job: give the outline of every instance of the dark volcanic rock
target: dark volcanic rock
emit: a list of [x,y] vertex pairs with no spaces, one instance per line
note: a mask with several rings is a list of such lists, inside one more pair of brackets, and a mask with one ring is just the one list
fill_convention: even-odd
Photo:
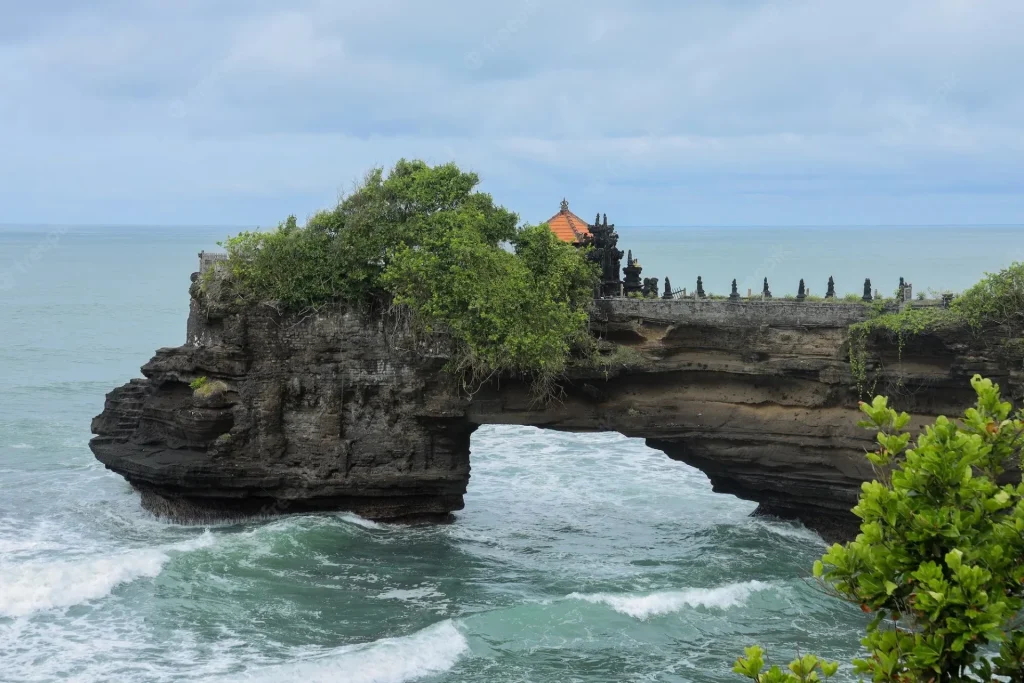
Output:
[[[103,413],[94,420],[92,448],[98,459],[143,492],[142,503],[155,512],[186,520],[321,509],[348,509],[374,519],[446,518],[460,508],[469,476],[468,455],[470,435],[475,427],[465,421],[448,378],[441,370],[445,358],[401,329],[341,308],[304,317],[282,317],[268,305],[234,311],[193,300],[186,346],[161,349],[143,369],[146,380],[135,380],[109,393]],[[200,377],[223,382],[227,389],[207,398],[197,397],[187,384]]]
[[[527,424],[568,431],[614,431],[646,439],[648,444],[707,473],[715,490],[758,502],[758,513],[797,519],[831,537],[849,536],[860,483],[873,475],[863,455],[874,436],[856,426],[858,392],[848,364],[848,326],[867,314],[860,304],[690,300],[599,300],[594,313],[594,328],[605,339],[627,345],[610,365],[575,369],[559,401],[538,406],[524,386],[511,380],[483,388],[469,399],[442,369],[446,359],[444,339],[415,337],[401,322],[338,308],[306,316],[282,315],[269,305],[244,308],[222,303],[194,288],[185,346],[160,349],[139,378],[109,393],[103,413],[94,419],[92,448],[98,459],[132,483],[149,510],[178,519],[197,520],[322,509],[346,509],[376,520],[444,519],[461,507],[469,476],[470,435],[480,424]],[[954,329],[909,340],[903,349],[885,337],[868,339],[868,389],[887,394],[921,424],[940,414],[957,415],[973,400],[968,378],[977,371],[1001,383],[1008,398],[1019,399],[1021,358],[1004,336],[976,337]],[[200,397],[188,385],[199,376],[224,383],[212,396]]]

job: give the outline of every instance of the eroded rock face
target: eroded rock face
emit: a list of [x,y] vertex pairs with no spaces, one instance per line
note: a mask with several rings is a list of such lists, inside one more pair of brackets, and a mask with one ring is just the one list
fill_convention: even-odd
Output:
[[[445,358],[426,345],[388,328],[384,321],[341,309],[302,318],[282,316],[267,306],[242,311],[219,310],[193,299],[186,345],[162,349],[141,369],[145,377],[108,393],[104,410],[93,422],[92,450],[107,467],[124,476],[142,493],[143,504],[154,512],[193,521],[227,517],[323,509],[348,509],[373,519],[444,518],[461,507],[469,475],[468,452],[473,425],[466,423],[448,377],[441,370]],[[227,389],[202,399],[188,385],[199,377],[222,382]]]
[[[858,391],[848,363],[847,329],[867,313],[861,305],[764,302],[602,300],[594,310],[595,331],[626,349],[611,366],[575,369],[560,400],[539,406],[520,383],[504,381],[466,397],[443,370],[446,357],[443,340],[416,339],[403,325],[339,308],[304,317],[281,315],[269,306],[241,309],[218,305],[195,289],[185,346],[160,349],[139,378],[109,393],[103,413],[94,420],[91,446],[98,459],[141,491],[143,505],[157,513],[192,521],[305,510],[346,509],[377,520],[444,519],[461,507],[469,478],[470,436],[480,424],[525,424],[570,431],[620,431],[706,472],[716,490],[759,502],[759,512],[799,520],[830,537],[848,536],[855,525],[850,511],[862,481],[873,475],[863,455],[874,435],[856,427]],[[963,329],[912,339],[901,349],[892,339],[868,339],[868,390],[886,394],[921,422],[959,413],[973,400],[968,380],[976,371],[999,382],[1008,398],[1021,399],[1021,359],[1004,337],[976,338]],[[202,398],[188,386],[199,376],[224,383],[220,390]]]

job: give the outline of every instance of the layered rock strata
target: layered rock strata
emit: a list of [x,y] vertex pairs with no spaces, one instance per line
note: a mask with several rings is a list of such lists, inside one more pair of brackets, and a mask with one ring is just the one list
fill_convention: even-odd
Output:
[[[645,439],[648,445],[706,472],[715,490],[759,502],[759,512],[800,521],[832,538],[849,535],[854,521],[850,511],[862,482],[872,474],[863,455],[873,436],[856,426],[859,392],[848,361],[848,325],[865,318],[868,310],[859,304],[775,301],[651,300],[612,299],[595,302],[594,329],[608,352],[605,362],[573,369],[558,400],[538,405],[525,386],[512,380],[493,383],[468,396],[443,369],[447,356],[443,339],[420,339],[398,320],[337,308],[303,316],[281,313],[269,306],[244,307],[224,304],[194,287],[185,345],[161,349],[142,369],[143,376],[111,392],[94,424],[91,446],[98,459],[137,488],[147,509],[174,519],[196,521],[309,510],[347,509],[377,520],[445,519],[461,508],[470,474],[470,435],[481,424],[524,424],[569,431],[613,431]],[[977,338],[962,329],[911,338],[902,346],[885,337],[867,339],[867,388],[888,394],[921,422],[962,411],[972,398],[968,380],[975,371],[999,381],[1008,397],[1021,398],[1021,360],[1004,338]],[[201,377],[216,391],[194,391],[189,384]]]

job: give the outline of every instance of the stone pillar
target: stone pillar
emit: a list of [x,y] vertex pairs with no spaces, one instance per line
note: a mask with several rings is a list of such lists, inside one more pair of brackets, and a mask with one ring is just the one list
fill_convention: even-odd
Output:
[[870,279],[866,277],[864,284],[862,299],[864,301],[872,301],[872,292]]
[[733,279],[731,285],[731,292],[728,299],[735,301],[740,299],[737,289],[737,283],[736,279]]
[[835,298],[836,295],[834,285],[834,281],[832,276],[830,276],[828,282],[827,291],[824,298]]
[[798,289],[797,297],[796,297],[798,301],[803,301],[806,297],[805,284],[803,279],[800,279]]

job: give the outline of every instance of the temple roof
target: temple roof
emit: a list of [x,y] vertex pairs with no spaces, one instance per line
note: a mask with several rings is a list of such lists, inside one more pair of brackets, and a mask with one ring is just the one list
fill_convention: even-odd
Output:
[[567,201],[563,199],[561,203],[561,207],[559,212],[546,221],[549,227],[555,235],[565,242],[578,242],[591,234],[587,222],[574,214],[569,210]]

